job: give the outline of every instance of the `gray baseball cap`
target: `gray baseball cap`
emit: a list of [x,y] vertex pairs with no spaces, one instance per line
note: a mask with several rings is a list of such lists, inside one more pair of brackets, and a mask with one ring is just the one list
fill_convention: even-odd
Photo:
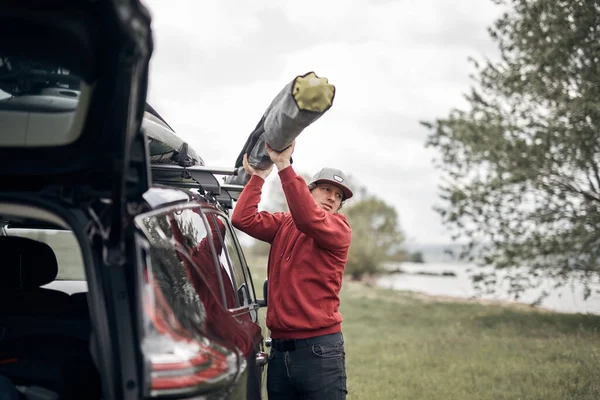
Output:
[[344,195],[344,200],[350,199],[353,195],[352,190],[347,186],[348,182],[346,175],[342,171],[338,169],[332,168],[323,168],[318,172],[314,175],[309,184],[316,184],[320,182],[327,182],[339,187],[343,191]]

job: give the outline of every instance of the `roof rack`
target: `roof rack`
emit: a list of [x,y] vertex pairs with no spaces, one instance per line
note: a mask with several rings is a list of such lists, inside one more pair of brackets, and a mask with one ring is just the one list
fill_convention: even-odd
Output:
[[230,209],[233,207],[233,201],[238,198],[244,186],[227,184],[219,182],[216,175],[236,175],[237,168],[214,167],[204,166],[191,166],[187,167],[171,164],[151,164],[152,178],[152,183],[158,183],[170,186],[191,189],[199,189],[210,195],[223,206]]

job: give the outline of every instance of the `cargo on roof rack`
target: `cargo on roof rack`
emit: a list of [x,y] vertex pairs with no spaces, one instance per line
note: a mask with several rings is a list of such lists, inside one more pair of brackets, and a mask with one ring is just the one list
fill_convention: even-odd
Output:
[[148,142],[150,161],[153,164],[161,164],[187,166],[204,165],[204,161],[184,140],[177,136],[170,126],[157,114],[153,114],[152,112],[146,111],[142,122],[142,128],[145,132]]

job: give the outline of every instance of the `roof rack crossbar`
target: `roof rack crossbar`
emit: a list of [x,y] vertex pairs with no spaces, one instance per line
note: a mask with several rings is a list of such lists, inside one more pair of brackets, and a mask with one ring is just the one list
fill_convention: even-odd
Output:
[[154,171],[180,171],[185,170],[191,172],[199,172],[210,173],[216,175],[234,175],[238,172],[236,168],[219,167],[203,166],[193,166],[185,167],[177,165],[171,164],[152,164],[150,168]]
[[177,165],[167,164],[151,164],[152,176],[152,180],[154,183],[183,188],[192,189],[199,189],[200,187],[206,191],[211,192],[215,199],[226,208],[233,208],[233,200],[237,200],[244,186],[220,183],[215,175],[236,175],[237,169],[233,168],[214,167],[204,166],[197,166],[185,167]]
[[241,185],[227,184],[221,184],[221,189],[227,193],[228,193],[231,198],[237,201],[241,193],[244,188],[245,187]]

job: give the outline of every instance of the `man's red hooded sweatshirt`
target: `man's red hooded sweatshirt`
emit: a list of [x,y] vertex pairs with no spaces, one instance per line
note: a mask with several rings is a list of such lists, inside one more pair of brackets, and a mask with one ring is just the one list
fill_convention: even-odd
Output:
[[342,319],[339,309],[340,302],[338,297],[351,241],[351,229],[344,215],[328,213],[317,205],[309,191],[306,183],[290,166],[278,172],[290,211],[271,213],[257,211],[264,179],[254,175],[246,185],[238,200],[232,216],[232,222],[235,227],[255,238],[271,244],[268,266],[268,294],[267,325],[274,339],[300,339],[340,332]]

